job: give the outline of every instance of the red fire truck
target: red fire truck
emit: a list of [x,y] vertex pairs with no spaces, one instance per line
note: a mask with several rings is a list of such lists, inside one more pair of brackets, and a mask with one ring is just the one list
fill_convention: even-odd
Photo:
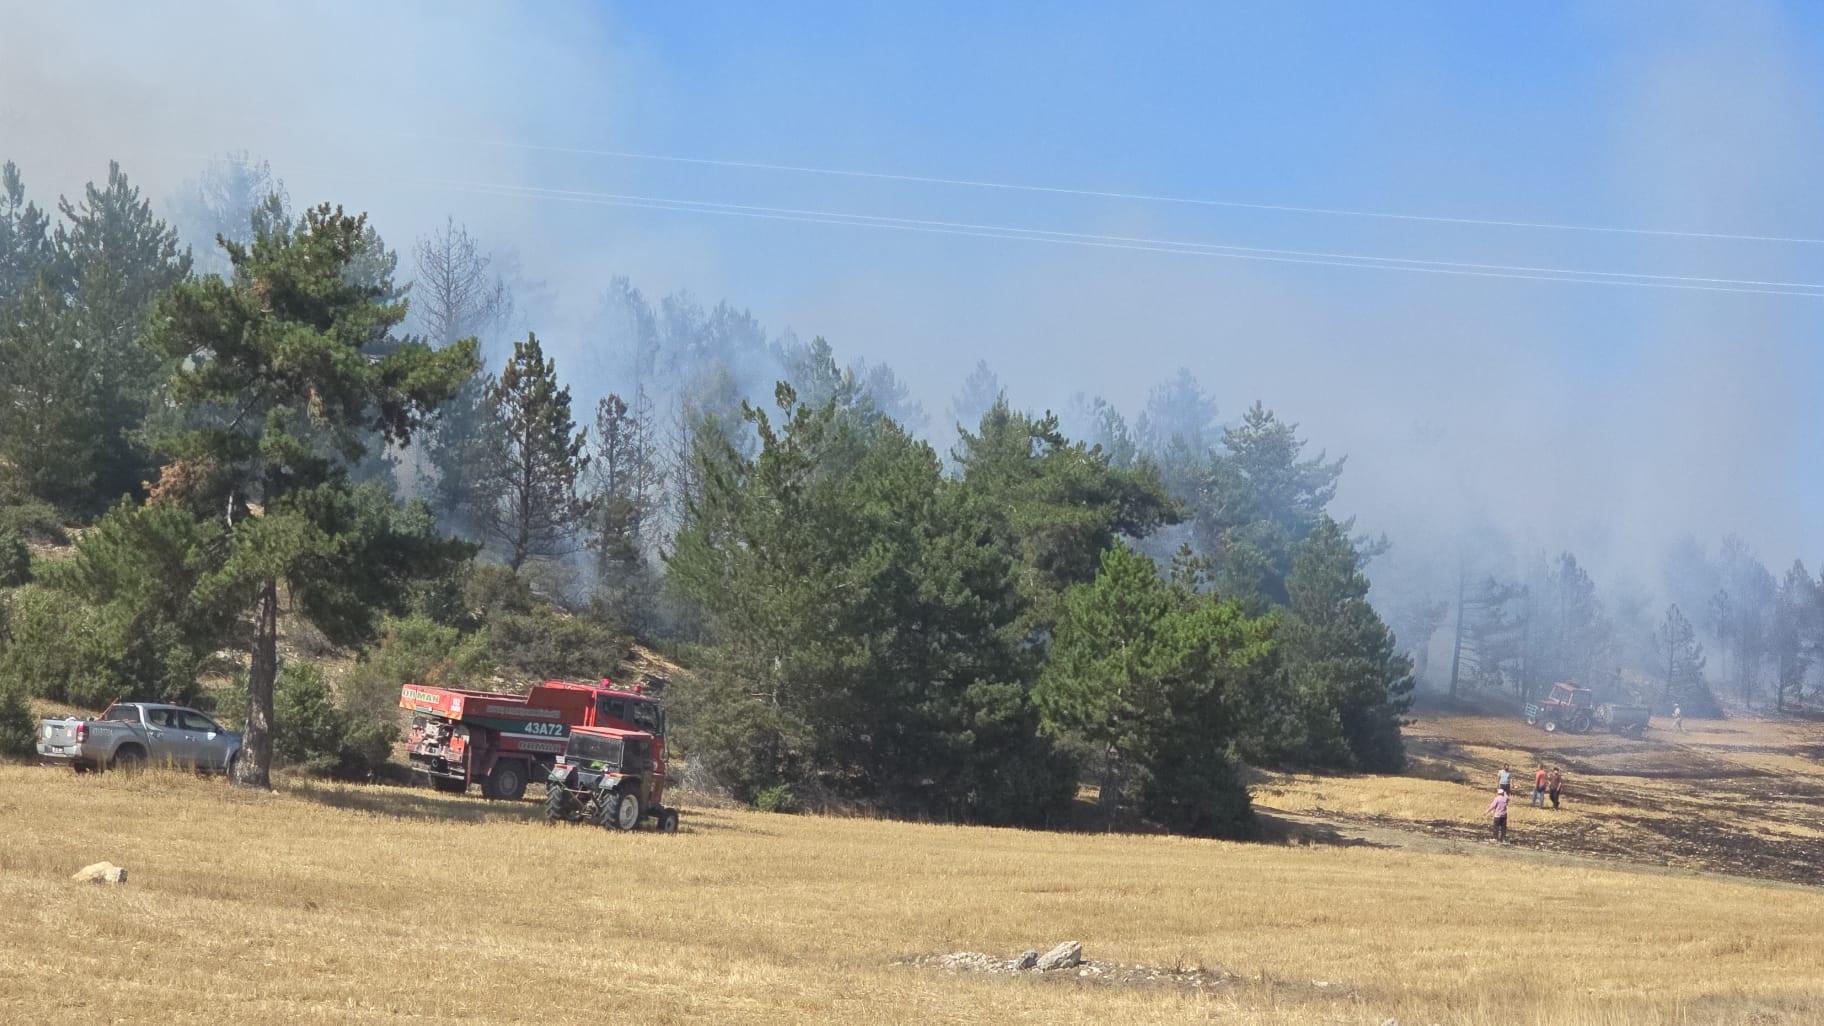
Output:
[[604,677],[599,684],[547,681],[523,695],[406,684],[399,704],[414,715],[406,743],[410,762],[427,774],[436,789],[459,794],[475,782],[487,798],[513,800],[523,797],[528,781],[546,779],[558,756],[564,752],[569,729],[576,726],[606,727],[645,732],[656,738],[654,757],[662,761],[666,720],[661,704],[638,685],[626,691]]

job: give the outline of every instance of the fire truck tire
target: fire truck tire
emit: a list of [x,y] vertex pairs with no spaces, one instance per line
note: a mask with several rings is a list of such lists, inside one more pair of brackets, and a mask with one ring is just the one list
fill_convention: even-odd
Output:
[[631,793],[626,793],[619,796],[618,800],[612,800],[607,804],[609,821],[606,825],[621,831],[630,831],[637,827],[644,812],[639,797]]
[[483,792],[485,797],[498,800],[518,800],[524,797],[527,784],[526,773],[523,763],[516,761],[503,761],[498,764],[484,783]]
[[659,815],[659,830],[666,834],[674,834],[678,832],[679,826],[679,815],[676,809],[664,809]]
[[443,793],[463,793],[466,789],[466,781],[458,779],[453,779],[446,777],[432,775],[430,779],[432,787],[436,790]]

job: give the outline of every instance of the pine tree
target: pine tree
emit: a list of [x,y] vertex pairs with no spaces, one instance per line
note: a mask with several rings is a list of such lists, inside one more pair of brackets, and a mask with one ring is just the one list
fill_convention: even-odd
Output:
[[554,361],[545,357],[537,336],[530,334],[515,346],[514,353],[487,394],[487,406],[501,444],[483,469],[480,494],[493,498],[484,518],[487,537],[501,548],[507,565],[516,572],[530,559],[559,556],[574,549],[569,539],[581,532],[589,504],[577,493],[578,480],[591,461],[586,449],[587,429],[577,430],[572,415],[569,388],[559,386]]
[[965,432],[980,421],[998,402],[1004,400],[1004,388],[999,378],[989,367],[985,360],[979,360],[967,377],[959,393],[952,399],[948,411],[953,423],[960,432]]
[[1676,604],[1669,606],[1657,634],[1657,640],[1664,671],[1664,681],[1660,704],[1664,711],[1678,705],[1686,715],[1709,718],[1719,714],[1720,710],[1704,676],[1705,658],[1701,644],[1697,641],[1695,629]]
[[49,269],[55,256],[50,233],[50,218],[44,210],[26,199],[24,181],[19,169],[12,161],[0,165],[0,309],[4,307],[27,289],[43,271]]
[[1056,415],[1037,417],[1013,411],[1004,399],[995,401],[974,432],[964,431],[953,453],[966,487],[1006,510],[1022,566],[1022,583],[1029,601],[1028,624],[1035,637],[1044,635],[1061,611],[1062,595],[1068,587],[1096,579],[1102,554],[1118,537],[1143,538],[1161,524],[1177,522],[1177,511],[1150,466],[1114,469],[1106,453],[1063,437]]
[[1393,637],[1368,600],[1369,581],[1361,571],[1360,556],[1336,522],[1325,516],[1298,549],[1287,585],[1289,598],[1280,638],[1289,681],[1303,714],[1305,737],[1300,757],[1311,764],[1383,772],[1397,771],[1405,763],[1398,718],[1407,709],[1412,683],[1410,659],[1398,653]]
[[1824,597],[1802,562],[1795,560],[1782,581],[1776,599],[1769,639],[1776,671],[1776,711],[1782,714],[1801,701],[1808,672],[1824,642]]
[[405,444],[476,369],[472,344],[441,350],[391,335],[406,313],[403,304],[383,302],[391,283],[357,281],[349,271],[367,247],[365,218],[325,205],[244,245],[224,241],[233,278],[206,277],[183,282],[159,303],[152,338],[160,354],[178,366],[168,386],[183,419],[162,431],[163,446],[182,466],[204,469],[210,496],[170,496],[187,504],[225,510],[230,542],[222,570],[201,586],[225,594],[246,594],[254,606],[245,747],[238,771],[240,783],[269,787],[278,611],[281,583],[287,586],[296,609],[336,640],[359,640],[416,575],[445,565],[463,551],[436,543],[426,509],[398,511],[384,495],[348,489],[345,469],[363,455],[362,436],[376,430],[388,444]]
[[653,546],[653,523],[664,479],[654,429],[652,403],[643,390],[638,390],[631,405],[613,393],[598,401],[593,469],[595,479],[592,498],[591,543],[597,559],[597,593],[618,623],[637,630],[649,626],[657,587],[648,555]]
[[[157,218],[116,164],[111,164],[105,188],[89,184],[80,203],[61,202],[65,222],[53,233],[49,262],[39,264],[35,280],[11,304],[16,312],[0,329],[0,388],[10,400],[0,418],[9,430],[0,430],[0,460],[20,488],[74,516],[93,516],[123,494],[138,492],[153,466],[135,434],[146,414],[160,374],[159,358],[142,344],[142,325],[154,299],[188,274],[191,258],[178,248],[175,232]],[[29,209],[17,214],[14,235],[41,234],[42,219]]]
[[269,162],[243,150],[225,154],[209,161],[197,178],[187,182],[173,204],[183,235],[198,252],[198,272],[230,276],[234,266],[217,240],[248,246],[259,237],[290,224],[289,200],[284,182],[274,174]]
[[464,338],[480,338],[504,324],[512,315],[515,300],[504,279],[492,269],[493,261],[467,229],[449,217],[443,229],[418,239],[413,249],[415,264],[413,316],[433,345],[440,347],[452,345]]
[[1193,536],[1200,551],[1215,558],[1217,591],[1264,606],[1285,603],[1295,547],[1318,526],[1335,491],[1344,460],[1326,461],[1324,453],[1304,458],[1305,441],[1297,437],[1297,424],[1283,421],[1257,401],[1246,413],[1241,424],[1223,432],[1223,451],[1212,456],[1194,502]]
[[1106,827],[1111,825],[1123,793],[1123,776],[1137,773],[1145,782],[1152,811],[1169,810],[1174,826],[1199,832],[1238,833],[1246,824],[1247,793],[1223,755],[1231,726],[1223,712],[1233,698],[1225,693],[1239,673],[1270,654],[1271,620],[1249,618],[1239,603],[1214,599],[1185,586],[1168,586],[1150,559],[1119,541],[1103,553],[1095,580],[1070,589],[1045,668],[1032,697],[1048,730],[1082,739],[1097,750],[1102,758],[1100,803]]
[[79,344],[80,332],[62,294],[42,272],[35,283],[6,306],[0,324],[0,500],[36,498],[68,512],[87,508],[94,495],[100,440],[94,426],[94,412],[100,404],[98,383],[89,356]]

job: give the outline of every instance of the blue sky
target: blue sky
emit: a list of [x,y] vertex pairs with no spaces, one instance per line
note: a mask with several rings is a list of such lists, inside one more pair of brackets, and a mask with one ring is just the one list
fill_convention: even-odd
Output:
[[117,155],[154,196],[168,196],[212,154],[245,147],[270,158],[297,200],[332,199],[368,210],[397,245],[454,213],[546,284],[539,335],[588,378],[587,312],[606,278],[623,273],[654,295],[681,288],[748,307],[770,327],[829,337],[840,355],[891,362],[938,415],[977,357],[989,360],[1024,406],[1060,405],[1072,391],[1101,392],[1131,412],[1178,366],[1190,367],[1231,417],[1258,398],[1302,424],[1316,446],[1351,456],[1338,505],[1445,566],[1444,539],[1474,523],[1644,577],[1668,536],[1742,531],[1771,565],[1822,557],[1818,332],[1824,299],[1582,285],[1252,261],[659,211],[504,194],[517,189],[560,189],[1306,251],[1621,273],[1824,283],[1824,245],[1518,228],[1279,212],[774,172],[562,152],[574,148],[1451,218],[1823,238],[1824,10],[1813,4],[542,4],[274,5],[197,2],[181,13],[0,0],[0,23],[39,43],[0,65],[0,154],[20,161],[34,190],[72,191]]

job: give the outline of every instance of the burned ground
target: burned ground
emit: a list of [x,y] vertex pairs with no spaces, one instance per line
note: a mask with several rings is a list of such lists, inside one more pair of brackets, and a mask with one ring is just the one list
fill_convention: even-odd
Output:
[[[1256,790],[1262,808],[1291,815],[1314,828],[1322,823],[1346,836],[1353,830],[1386,844],[1405,832],[1415,846],[1488,844],[1488,821],[1482,814],[1501,765],[1510,765],[1515,773],[1508,849],[1623,862],[1668,869],[1709,872],[1824,887],[1824,859],[1817,854],[1824,831],[1824,727],[1814,723],[1752,721],[1687,722],[1685,733],[1655,728],[1640,740],[1602,734],[1546,734],[1515,719],[1479,716],[1421,717],[1407,729],[1412,783],[1403,789],[1384,778],[1322,778],[1278,774]],[[1534,767],[1560,768],[1566,777],[1561,810],[1532,808],[1529,802]]]

